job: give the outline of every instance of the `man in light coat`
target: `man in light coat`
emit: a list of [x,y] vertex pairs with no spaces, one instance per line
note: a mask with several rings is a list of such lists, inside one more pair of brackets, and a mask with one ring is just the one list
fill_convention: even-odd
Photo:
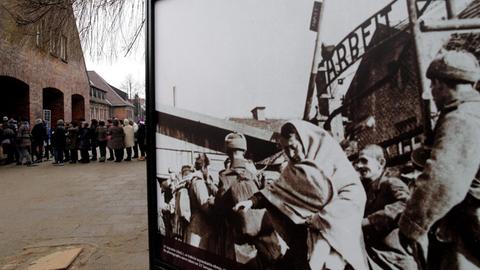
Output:
[[127,154],[127,159],[126,157],[125,161],[131,161],[132,155],[132,148],[135,144],[134,139],[134,128],[130,125],[130,121],[128,119],[124,119],[124,127],[123,127],[125,135],[124,140],[126,141],[124,141]]
[[431,154],[425,165],[424,172],[416,179],[415,188],[400,219],[399,225],[401,236],[413,252],[421,259],[425,259],[427,236],[430,231],[427,263],[427,269],[480,269],[480,184],[479,177],[480,155],[480,94],[473,88],[480,77],[480,69],[477,59],[472,54],[464,52],[446,51],[433,60],[427,71],[427,76],[431,81],[432,94],[436,105],[441,113],[435,128],[433,145]]

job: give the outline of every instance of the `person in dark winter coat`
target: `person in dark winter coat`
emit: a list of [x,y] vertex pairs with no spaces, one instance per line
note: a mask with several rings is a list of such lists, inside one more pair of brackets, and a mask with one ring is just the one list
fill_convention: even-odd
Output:
[[89,163],[90,161],[89,155],[89,151],[91,147],[91,133],[90,131],[88,122],[83,122],[82,127],[79,131],[78,136],[78,140],[81,157],[80,162],[83,163]]
[[44,149],[44,143],[47,137],[47,132],[46,127],[42,120],[43,119],[37,119],[36,121],[35,119],[35,124],[31,132],[32,136],[32,151],[36,158],[35,162],[42,162],[43,153]]
[[63,165],[64,159],[64,153],[66,146],[66,130],[64,126],[64,121],[61,119],[57,121],[57,125],[55,129],[53,130],[52,135],[52,145],[54,149],[54,157],[55,159],[54,164],[61,165]]
[[[478,140],[480,136],[480,95],[474,86],[480,78],[480,66],[475,56],[469,53],[453,51],[443,51],[435,58],[427,69],[427,77],[432,81],[431,88],[433,98],[437,107],[441,113],[435,127],[433,143],[430,156],[421,175],[416,179],[414,189],[399,222],[401,236],[420,261],[426,259],[426,269],[480,269],[480,144]],[[428,258],[426,258],[428,240]]]
[[96,129],[95,132],[96,141],[97,141],[100,152],[100,156],[99,161],[101,162],[105,162],[106,158],[107,137],[107,129],[105,126],[105,122],[103,121],[99,121],[99,124]]
[[15,151],[15,139],[16,141],[15,136],[16,137],[13,125],[12,125],[8,122],[3,124],[3,134],[1,143],[3,148],[3,154],[7,156],[5,164],[9,164],[13,162],[14,161]]
[[75,164],[78,160],[78,134],[79,130],[78,125],[76,121],[72,121],[71,126],[72,127],[68,128],[67,143],[68,150],[70,151],[70,163]]
[[53,133],[54,129],[50,127],[49,128],[45,122],[44,122],[46,129],[47,133],[47,137],[45,138],[44,151],[45,149],[44,157],[47,161],[50,159],[50,155],[51,153],[54,158],[54,153],[52,148],[51,139],[52,131]]
[[124,138],[125,136],[123,128],[119,126],[121,125],[117,119],[113,120],[113,124],[109,129],[108,131],[111,137],[111,139],[109,142],[110,147],[114,150],[115,156],[115,162],[120,162],[123,160],[124,154],[124,147],[125,149]]
[[139,147],[140,153],[138,160],[143,161],[145,160],[145,154],[146,136],[146,127],[144,122],[139,120],[138,125],[137,138],[137,142]]
[[96,129],[98,125],[98,121],[96,119],[92,119],[91,122],[91,124],[89,130],[90,144],[92,155],[91,161],[96,161],[97,159],[97,151],[98,143],[96,133]]
[[415,258],[409,254],[399,242],[398,233],[398,220],[405,207],[405,203],[409,197],[409,190],[406,184],[399,179],[395,177],[385,175],[385,170],[386,160],[384,156],[383,149],[377,145],[367,145],[360,152],[357,160],[354,165],[361,177],[367,196],[367,202],[365,208],[365,214],[362,223],[366,248],[369,256],[370,269],[389,269],[393,270],[402,269],[410,269],[414,270],[418,268]]
[[[107,133],[107,147],[109,152],[109,156],[108,160],[111,161],[115,160],[114,159],[114,153],[113,149],[110,144],[111,140],[111,134],[109,133]],[[108,119],[107,122],[107,126],[106,124],[107,132],[113,125],[113,121],[112,119]]]

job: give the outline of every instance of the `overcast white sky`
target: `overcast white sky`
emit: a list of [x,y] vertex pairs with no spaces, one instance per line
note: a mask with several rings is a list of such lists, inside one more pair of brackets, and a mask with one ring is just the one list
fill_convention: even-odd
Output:
[[[164,0],[158,2],[155,10],[157,37],[156,63],[157,103],[172,105],[172,87],[176,87],[178,107],[223,118],[234,116],[250,117],[250,110],[256,106],[266,106],[267,118],[300,118],[303,112],[314,47],[315,32],[309,31],[310,18],[313,5],[313,0],[207,0],[203,1],[185,0]],[[392,0],[326,0],[321,39],[324,43],[335,44],[362,21],[386,5]],[[121,58],[112,63],[93,63],[87,59],[87,68],[95,70],[113,85],[120,86],[129,73],[139,80],[144,80],[144,62],[143,51],[127,58]],[[400,8],[402,16],[406,16],[406,11],[402,4]]]
[[143,52],[144,48],[142,46],[141,50],[143,51],[138,50],[134,55],[130,55],[126,57],[119,57],[112,60],[108,60],[94,61],[87,55],[85,55],[87,70],[94,70],[103,77],[106,81],[112,85],[116,86],[117,88],[121,88],[122,84],[126,81],[126,78],[130,75],[134,80],[143,84],[145,79],[145,56]]

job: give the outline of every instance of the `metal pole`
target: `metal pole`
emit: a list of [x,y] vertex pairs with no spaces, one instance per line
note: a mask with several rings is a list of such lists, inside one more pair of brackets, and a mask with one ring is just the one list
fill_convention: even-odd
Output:
[[449,18],[450,19],[454,17],[454,10],[453,12],[454,6],[453,8],[452,1],[450,0],[446,0],[445,3],[446,4],[447,18]]
[[173,107],[176,107],[176,86],[173,86]]
[[311,109],[312,101],[314,94],[315,87],[315,83],[319,61],[319,60],[317,55],[321,55],[321,44],[319,41],[321,27],[322,23],[323,13],[325,6],[326,0],[323,0],[318,2],[322,3],[321,4],[321,8],[318,20],[318,24],[316,32],[316,36],[313,57],[311,71],[307,92],[307,96],[306,99],[304,112],[303,116],[303,120],[308,120]]
[[450,19],[456,18],[458,15],[465,7],[466,2],[465,1],[451,0],[446,0],[446,4],[447,18]]
[[478,30],[480,27],[480,18],[473,18],[471,19],[451,19],[443,21],[433,21],[427,23],[422,21],[420,25],[420,29],[424,32],[441,31],[445,31],[468,30]]
[[415,53],[416,59],[416,69],[418,76],[418,85],[421,92],[422,98],[423,123],[424,131],[425,136],[428,137],[432,132],[432,126],[430,118],[431,111],[430,108],[430,100],[423,97],[423,93],[426,93],[428,91],[425,77],[426,70],[422,63],[422,59],[426,59],[420,47],[421,45],[421,35],[422,35],[419,24],[418,19],[416,0],[407,0],[407,6],[409,17],[409,21],[414,43]]

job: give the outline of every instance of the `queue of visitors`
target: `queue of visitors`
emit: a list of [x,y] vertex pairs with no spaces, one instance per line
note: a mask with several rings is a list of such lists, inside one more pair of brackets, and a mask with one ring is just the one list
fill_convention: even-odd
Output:
[[49,128],[45,121],[37,118],[32,129],[27,118],[19,122],[4,115],[0,129],[0,141],[1,145],[0,160],[3,156],[3,164],[15,163],[19,165],[35,166],[44,161],[49,161],[52,155],[54,165],[62,166],[67,162],[72,163],[88,163],[92,161],[104,162],[108,160],[118,162],[136,159],[144,161],[146,157],[146,127],[144,122],[140,120],[136,123],[128,118],[121,121],[117,119],[108,120],[107,123],[92,118],[91,123],[73,121],[66,124],[63,119],[58,120],[54,128]]

